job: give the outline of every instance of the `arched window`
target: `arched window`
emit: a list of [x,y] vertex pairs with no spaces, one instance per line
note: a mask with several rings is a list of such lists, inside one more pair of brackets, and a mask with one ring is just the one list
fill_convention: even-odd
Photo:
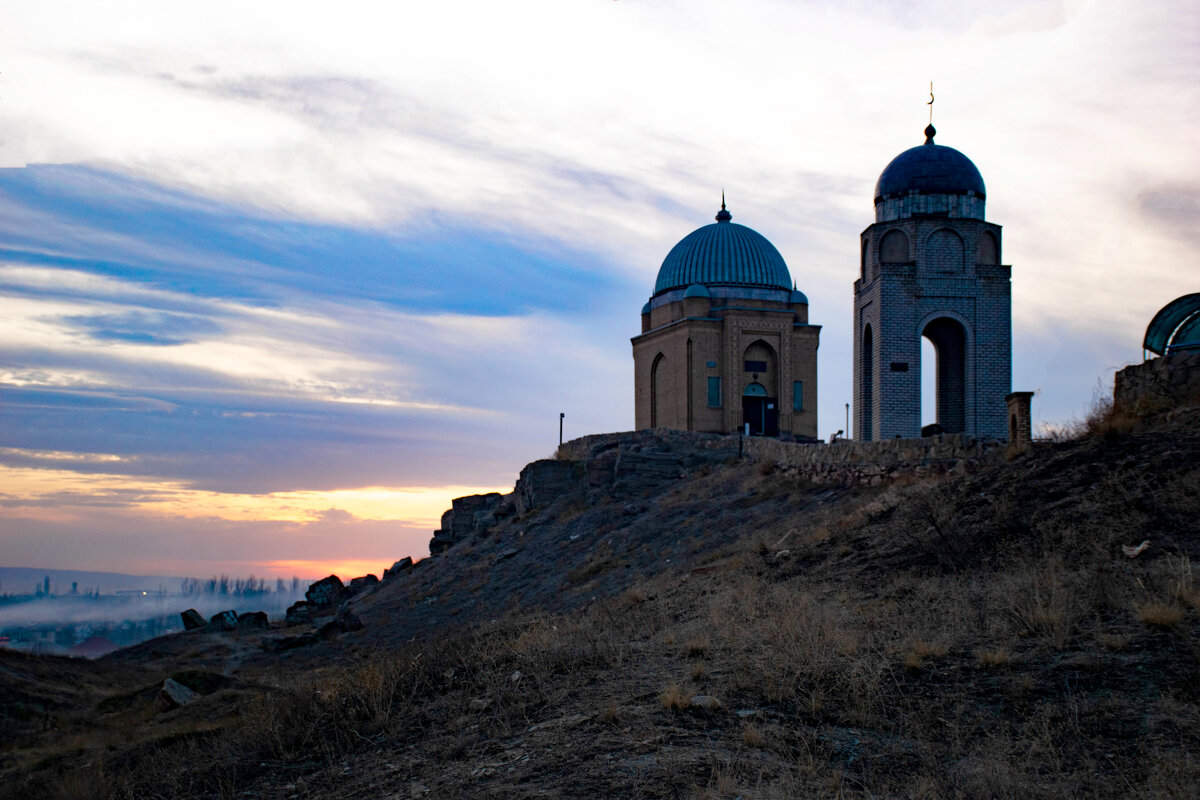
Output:
[[979,238],[978,251],[978,258],[977,263],[987,265],[999,264],[999,250],[996,238],[990,231],[984,231]]
[[880,243],[880,261],[884,263],[902,263],[911,261],[908,238],[901,230],[891,230],[886,233]]
[[955,273],[962,273],[964,266],[964,247],[962,238],[954,231],[944,227],[932,233],[927,240],[923,262],[924,268],[932,272]]

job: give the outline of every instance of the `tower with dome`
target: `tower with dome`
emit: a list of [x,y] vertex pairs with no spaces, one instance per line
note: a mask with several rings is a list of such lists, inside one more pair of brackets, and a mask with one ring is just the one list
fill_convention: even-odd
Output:
[[701,227],[683,238],[666,256],[659,271],[652,296],[641,311],[641,333],[632,339],[635,374],[635,416],[638,429],[661,427],[704,432],[728,432],[748,427],[752,434],[816,438],[817,356],[820,326],[808,324],[808,299],[797,289],[781,254],[765,237],[748,227],[734,223],[723,199],[714,223]]
[[1006,398],[1011,390],[1011,266],[1001,265],[1001,227],[985,219],[986,188],[982,176],[972,161],[956,149],[934,143],[936,132],[932,124],[925,129],[926,142],[900,153],[882,171],[875,188],[875,222],[861,234],[860,274],[854,284],[853,362],[854,438],[867,441],[921,436],[921,340],[928,337],[936,353],[936,407],[938,431],[1004,440],[1009,434]]

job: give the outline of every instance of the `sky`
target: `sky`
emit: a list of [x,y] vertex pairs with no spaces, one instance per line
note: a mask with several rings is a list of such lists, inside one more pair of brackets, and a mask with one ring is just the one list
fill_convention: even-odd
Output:
[[1140,361],[1145,324],[1169,300],[1200,287],[1200,7],[1192,0],[809,2],[686,0],[444,0],[440,2],[208,2],[0,2],[0,565],[180,575],[377,575],[402,555],[421,556],[452,496],[511,488],[523,464],[553,454],[562,412],[565,438],[633,428],[632,337],[664,256],[681,237],[712,220],[724,190],[735,221],[757,229],[779,248],[821,331],[818,411],[822,436],[842,428],[850,392],[851,309],[860,231],[873,222],[873,183],[894,155],[922,142],[932,80],[937,141],[972,157],[987,182],[987,219],[1004,226],[1003,261],[1013,267],[1014,389],[1034,391],[1034,423],[1047,428],[1082,416],[1119,367]]

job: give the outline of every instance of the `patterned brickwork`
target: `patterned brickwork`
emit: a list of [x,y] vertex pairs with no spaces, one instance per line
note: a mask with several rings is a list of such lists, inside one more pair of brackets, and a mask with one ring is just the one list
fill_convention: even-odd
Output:
[[[928,335],[940,354],[938,420],[949,432],[1006,440],[1008,433],[1006,397],[1011,389],[1011,268],[997,263],[1000,259],[1000,226],[984,221],[982,199],[973,197],[970,212],[979,217],[921,213],[912,209],[949,208],[963,199],[914,196],[911,203],[895,205],[862,233],[860,278],[854,283],[854,438],[876,440],[921,436],[921,338]],[[892,260],[905,249],[896,243],[907,240],[908,260]],[[863,352],[868,325],[871,332],[871,352]],[[884,237],[896,230],[904,236],[890,235],[884,248]]]

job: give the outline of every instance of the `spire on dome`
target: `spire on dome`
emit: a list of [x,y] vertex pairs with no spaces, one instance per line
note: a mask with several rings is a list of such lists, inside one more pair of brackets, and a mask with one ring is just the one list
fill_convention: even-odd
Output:
[[723,189],[722,194],[721,208],[715,217],[716,221],[721,222],[729,222],[733,215],[726,209],[725,194]]
[[924,131],[926,138],[925,144],[934,144],[933,138],[936,134],[936,130],[932,124],[929,124]]

